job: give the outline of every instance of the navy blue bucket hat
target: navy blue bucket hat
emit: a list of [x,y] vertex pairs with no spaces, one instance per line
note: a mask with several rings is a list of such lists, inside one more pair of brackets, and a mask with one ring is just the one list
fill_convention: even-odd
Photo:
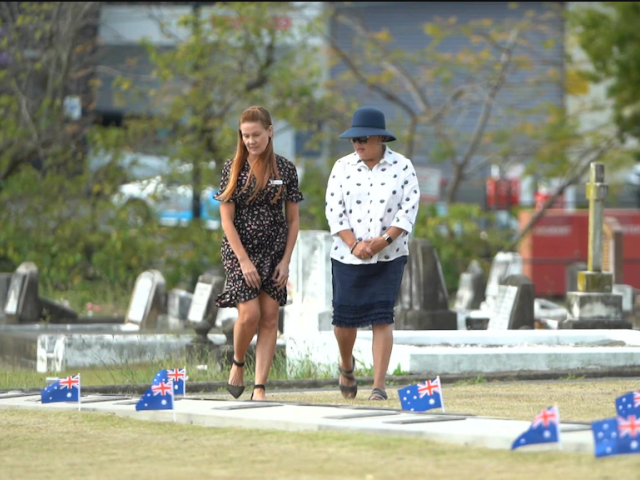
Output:
[[384,140],[388,142],[396,140],[395,136],[386,130],[385,119],[384,114],[378,109],[370,107],[361,107],[355,111],[353,115],[351,128],[340,135],[340,138],[353,138],[379,135],[388,137]]

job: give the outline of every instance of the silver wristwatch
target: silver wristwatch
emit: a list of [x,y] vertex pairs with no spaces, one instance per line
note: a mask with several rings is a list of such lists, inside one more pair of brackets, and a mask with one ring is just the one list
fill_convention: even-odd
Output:
[[392,238],[387,234],[386,233],[381,237],[389,244],[391,244],[393,242],[393,238]]

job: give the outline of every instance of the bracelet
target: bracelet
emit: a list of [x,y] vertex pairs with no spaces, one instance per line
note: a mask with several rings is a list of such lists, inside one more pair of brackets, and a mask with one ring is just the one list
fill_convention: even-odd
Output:
[[356,241],[353,246],[354,247],[351,247],[350,252],[352,255],[355,248],[359,242],[360,241]]

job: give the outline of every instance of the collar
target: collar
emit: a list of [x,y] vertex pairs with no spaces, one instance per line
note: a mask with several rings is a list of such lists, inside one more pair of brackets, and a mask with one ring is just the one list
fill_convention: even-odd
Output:
[[[380,163],[384,162],[391,165],[393,161],[394,153],[386,144],[385,152],[380,162]],[[348,163],[351,165],[365,164],[355,151],[353,153],[348,156]]]

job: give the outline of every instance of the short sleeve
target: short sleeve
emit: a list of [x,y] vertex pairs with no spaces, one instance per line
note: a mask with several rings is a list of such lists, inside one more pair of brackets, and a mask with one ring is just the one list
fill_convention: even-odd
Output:
[[[222,169],[221,174],[220,183],[220,187],[218,191],[215,195],[214,198],[219,201],[224,201],[217,197],[224,191],[228,184],[230,176],[231,166],[233,162],[233,159],[228,159],[225,163]],[[226,200],[228,202],[235,202],[237,194],[237,189],[233,194],[230,199]]]
[[284,175],[282,175],[285,186],[285,193],[284,200],[288,202],[298,203],[302,201],[304,198],[299,188],[297,171],[294,164],[286,160],[285,165],[286,165]]

